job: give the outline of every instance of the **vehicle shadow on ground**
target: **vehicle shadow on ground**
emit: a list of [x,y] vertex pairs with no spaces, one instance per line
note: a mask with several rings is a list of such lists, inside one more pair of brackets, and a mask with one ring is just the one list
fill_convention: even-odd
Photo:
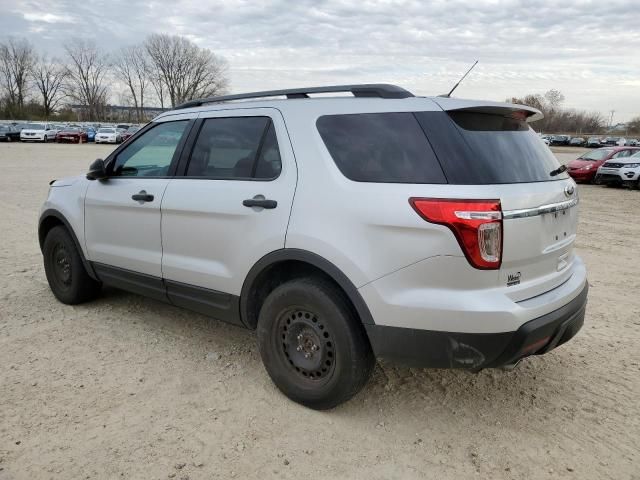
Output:
[[[542,357],[532,357],[525,359],[513,370],[490,369],[475,373],[463,370],[409,368],[392,364],[382,360],[377,362],[373,375],[365,388],[350,401],[328,412],[332,415],[358,418],[379,417],[381,409],[390,414],[396,412],[401,416],[403,409],[410,408],[417,413],[427,410],[434,411],[445,418],[477,413],[492,418],[522,414],[524,410],[533,407],[545,408],[546,403],[552,404],[557,396],[564,397],[570,403],[576,394],[572,390],[572,370],[564,356],[570,344]],[[107,308],[125,323],[128,316],[152,330],[161,339],[164,334],[169,342],[177,336],[183,339],[174,347],[184,350],[178,353],[201,362],[203,351],[213,350],[239,363],[244,371],[258,372],[266,378],[265,386],[288,408],[300,408],[301,412],[310,411],[288,400],[271,385],[263,368],[257,350],[255,332],[157,301],[115,289],[105,288],[100,298],[91,304],[95,308]],[[238,389],[243,389],[242,377],[233,377],[227,382],[239,382]]]

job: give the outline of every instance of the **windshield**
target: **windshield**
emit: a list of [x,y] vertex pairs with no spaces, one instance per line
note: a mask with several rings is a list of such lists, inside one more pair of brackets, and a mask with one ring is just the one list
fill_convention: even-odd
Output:
[[138,127],[131,127],[126,131],[129,133],[133,133],[137,132],[140,128]]
[[26,124],[24,127],[24,129],[38,130],[44,130],[44,126],[39,124],[29,123],[31,124]]
[[76,127],[68,127],[63,130],[66,132],[76,132],[80,131],[80,129]]
[[586,153],[579,158],[580,160],[597,161],[602,160],[608,157],[613,151],[612,149],[597,149],[599,150],[594,150],[590,152]]
[[115,133],[115,129],[111,128],[102,128],[98,130],[98,133]]

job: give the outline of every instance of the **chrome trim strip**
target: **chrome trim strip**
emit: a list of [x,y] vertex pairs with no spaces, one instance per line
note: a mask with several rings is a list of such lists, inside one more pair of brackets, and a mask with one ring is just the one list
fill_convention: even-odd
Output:
[[532,208],[524,209],[503,211],[503,219],[510,219],[531,217],[541,215],[548,213],[552,213],[568,209],[576,206],[579,202],[577,197],[566,201],[555,203]]

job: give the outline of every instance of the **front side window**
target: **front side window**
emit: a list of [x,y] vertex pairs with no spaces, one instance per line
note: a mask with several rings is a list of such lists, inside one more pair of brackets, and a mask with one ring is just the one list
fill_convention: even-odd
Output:
[[187,169],[186,177],[203,177],[215,179],[249,179],[253,178],[268,179],[277,177],[281,169],[281,161],[274,128],[269,117],[226,117],[205,119],[194,146]]
[[188,120],[177,121],[161,123],[146,132],[131,143],[116,157],[111,174],[115,176],[130,176],[160,177],[168,175],[169,169],[178,145],[188,124]]

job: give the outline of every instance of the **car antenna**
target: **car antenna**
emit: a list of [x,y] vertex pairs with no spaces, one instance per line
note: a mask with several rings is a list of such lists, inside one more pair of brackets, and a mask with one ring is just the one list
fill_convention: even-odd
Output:
[[476,65],[479,61],[480,60],[476,60],[473,64],[454,86],[447,94],[440,95],[440,97],[444,97],[449,98],[454,91]]

